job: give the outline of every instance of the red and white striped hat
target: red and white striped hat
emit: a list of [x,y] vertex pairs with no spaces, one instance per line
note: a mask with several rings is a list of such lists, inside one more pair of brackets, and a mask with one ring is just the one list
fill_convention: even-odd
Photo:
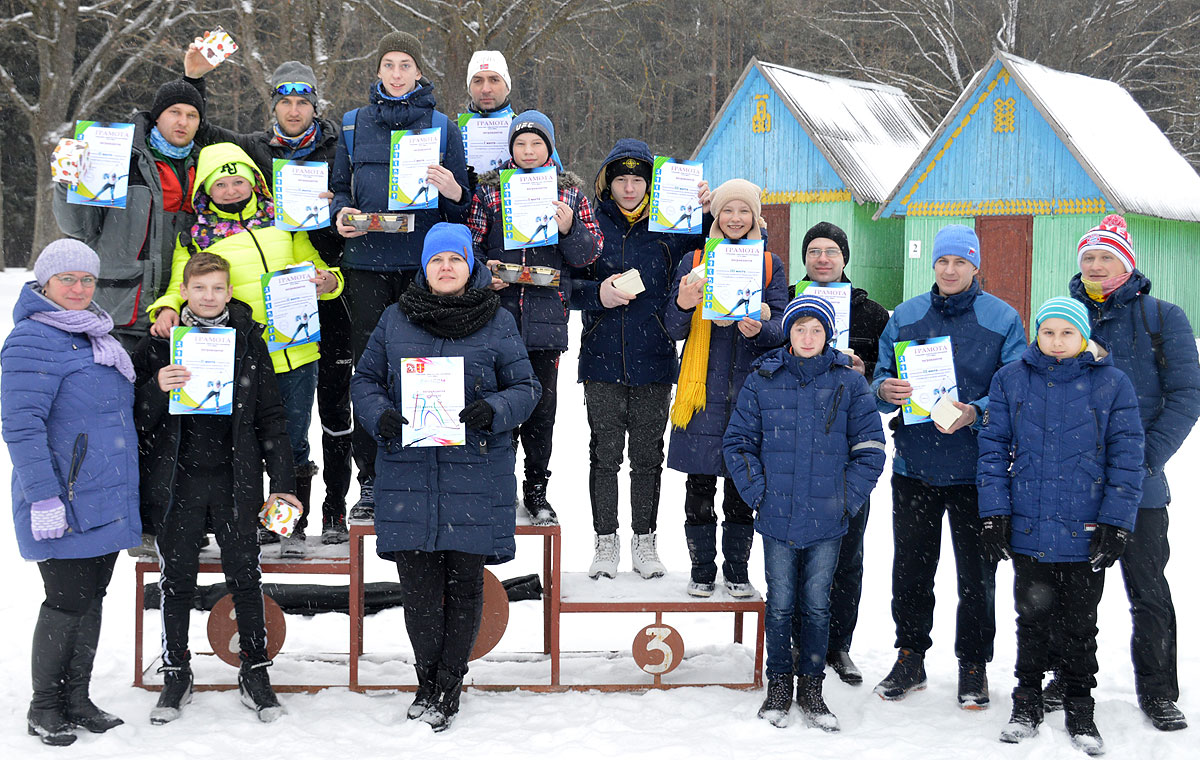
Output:
[[1111,253],[1122,262],[1127,272],[1132,272],[1136,265],[1134,250],[1128,231],[1126,222],[1122,216],[1115,214],[1110,214],[1103,219],[1101,223],[1084,234],[1078,244],[1078,261],[1081,262],[1083,254],[1089,250],[1097,250]]

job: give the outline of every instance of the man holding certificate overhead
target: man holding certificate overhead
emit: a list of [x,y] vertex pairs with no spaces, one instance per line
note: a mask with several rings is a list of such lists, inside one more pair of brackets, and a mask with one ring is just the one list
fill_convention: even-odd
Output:
[[[730,595],[741,599],[755,596],[747,571],[754,538],[753,510],[738,493],[723,459],[723,436],[753,359],[784,342],[782,319],[787,302],[787,278],[780,258],[763,250],[760,188],[744,179],[732,179],[712,191],[710,208],[714,219],[705,248],[683,258],[676,271],[664,315],[667,332],[673,340],[685,340],[675,401],[670,413],[672,428],[666,466],[687,474],[685,500],[685,531],[692,564],[688,594],[707,598],[716,592],[717,521],[715,503],[718,477],[724,477],[722,549],[724,585]],[[753,315],[737,319],[728,315],[749,289]],[[733,299],[721,304],[720,293],[731,293]]]
[[490,272],[474,257],[471,233],[465,226],[440,222],[431,229],[424,242],[423,269],[395,304],[386,309],[358,364],[351,385],[358,420],[380,444],[376,468],[376,509],[377,553],[397,563],[406,627],[414,651],[418,689],[406,716],[429,723],[435,732],[448,728],[458,710],[463,681],[481,620],[485,563],[500,563],[513,559],[516,503],[515,455],[510,432],[533,412],[540,390],[514,320],[490,286]]
[[[434,85],[425,76],[421,42],[409,33],[397,31],[383,36],[370,60],[377,76],[369,91],[369,104],[343,114],[342,131],[329,187],[335,194],[331,209],[339,233],[347,240],[341,266],[347,276],[347,298],[351,314],[351,340],[354,359],[358,360],[384,309],[396,301],[419,269],[423,238],[433,225],[441,221],[463,222],[470,201],[461,135],[456,124],[435,109]],[[359,472],[360,498],[349,514],[350,521],[371,521],[374,509],[373,492],[375,442],[355,426],[354,455]],[[365,215],[386,213],[401,220],[397,232],[369,231],[346,220],[348,214]],[[417,201],[422,181],[427,189]]]
[[[275,225],[272,197],[264,177],[242,149],[231,143],[216,143],[201,150],[192,202],[197,212],[197,223],[177,243],[168,292],[148,307],[154,321],[150,334],[162,338],[169,337],[171,328],[180,323],[183,298],[179,291],[185,266],[195,251],[208,251],[230,261],[232,297],[251,306],[255,320],[263,325],[283,402],[296,473],[298,498],[308,508],[312,474],[309,452],[308,434],[316,388],[319,332],[311,329],[318,298],[336,298],[343,288],[339,270],[328,267],[308,240],[306,232],[288,232]],[[298,315],[310,319],[309,339],[294,340]],[[298,531],[287,539],[290,551],[302,551],[304,535]]]
[[497,170],[480,175],[468,216],[477,256],[493,270],[492,288],[500,292],[501,305],[514,316],[542,388],[541,400],[529,419],[515,433],[524,450],[523,504],[536,524],[557,524],[557,516],[547,498],[559,359],[568,346],[568,305],[571,279],[569,268],[590,265],[600,254],[603,239],[579,176],[563,170],[555,159],[555,131],[549,118],[537,111],[527,111],[514,118],[507,138],[512,158]]
[[[878,341],[889,318],[888,310],[869,298],[866,290],[854,287],[844,272],[850,257],[849,241],[843,229],[829,222],[820,221],[806,232],[801,249],[804,253],[805,277],[795,285],[795,292],[826,297],[835,307],[837,336],[835,346],[850,356],[853,368],[868,379],[872,378],[878,354]],[[847,534],[842,538],[830,599],[830,623],[827,662],[845,683],[856,686],[862,684],[862,674],[848,654],[857,620],[862,587],[864,537],[870,510],[869,500],[849,521]],[[801,617],[796,615],[793,634],[796,642],[803,641]]]
[[1018,312],[998,298],[983,291],[975,277],[981,261],[978,237],[971,227],[949,224],[936,234],[933,250],[935,284],[930,291],[899,304],[880,337],[873,386],[881,413],[901,412],[891,421],[896,449],[892,481],[894,550],[892,611],[896,626],[897,662],[875,691],[886,700],[898,700],[926,686],[924,654],[932,644],[934,581],[940,550],[943,514],[948,514],[957,571],[959,601],[955,653],[959,661],[958,702],[963,709],[986,709],[989,703],[986,664],[992,658],[995,629],[995,564],[987,561],[982,544],[975,472],[978,458],[977,431],[986,417],[991,378],[1000,367],[1019,358],[1028,343]]

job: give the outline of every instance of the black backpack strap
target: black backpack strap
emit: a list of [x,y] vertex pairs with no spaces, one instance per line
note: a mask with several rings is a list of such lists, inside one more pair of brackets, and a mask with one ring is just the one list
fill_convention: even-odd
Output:
[[1155,298],[1158,323],[1158,330],[1151,330],[1149,325],[1145,307],[1146,296],[1138,296],[1144,326],[1150,338],[1152,350],[1154,354],[1156,365],[1161,369],[1165,369],[1168,365],[1167,360],[1163,346],[1165,342],[1162,333],[1161,301]]

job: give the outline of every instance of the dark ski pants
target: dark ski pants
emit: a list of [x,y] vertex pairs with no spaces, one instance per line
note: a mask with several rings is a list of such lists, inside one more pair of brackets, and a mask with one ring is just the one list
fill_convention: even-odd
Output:
[[400,551],[391,553],[399,574],[406,629],[414,651],[417,671],[433,676],[440,670],[461,680],[468,670],[468,663],[479,629],[483,605],[484,556],[454,551]]
[[670,403],[671,386],[662,382],[632,387],[616,383],[589,381],[583,385],[591,436],[589,445],[590,463],[589,491],[595,532],[600,535],[616,533],[618,526],[618,479],[627,437],[629,450],[630,492],[632,526],[634,534],[643,535],[655,531],[660,498],[662,464],[664,460],[664,438]]
[[[702,474],[688,474],[685,483],[685,526],[715,526],[717,522],[715,502],[717,476]],[[723,484],[723,495],[722,508],[726,524],[753,525],[754,519],[753,510],[741,497],[732,478],[726,477]]]
[[[1017,653],[1015,673],[1019,687],[1040,689],[1046,671],[1057,666],[1067,697],[1087,697],[1096,686],[1097,660],[1097,610],[1104,588],[1104,572],[1093,572],[1089,562],[1043,563],[1023,554],[1013,553],[1014,595],[1017,617]],[[1055,633],[1061,644],[1057,663],[1051,659],[1050,640]]]
[[526,482],[538,483],[547,481],[551,473],[548,468],[552,452],[553,435],[557,406],[557,382],[561,352],[549,350],[529,350],[528,355],[534,373],[542,387],[541,395],[529,418],[513,430],[514,444],[519,443],[524,451],[524,473]]
[[[345,284],[344,293],[349,309],[351,328],[350,334],[353,360],[356,364],[365,349],[370,337],[385,309],[397,301],[400,295],[414,279],[416,271],[382,272],[342,268]],[[353,454],[360,484],[374,480],[377,443],[362,425],[355,425],[353,436]]]
[[344,297],[318,301],[321,326],[320,358],[318,364],[317,406],[322,430],[323,478],[325,489],[323,517],[326,522],[343,516],[352,472],[352,444],[353,424],[351,412],[350,384],[354,363],[354,355],[351,344],[351,322],[349,309]]
[[892,581],[892,612],[896,627],[896,647],[924,653],[932,646],[931,634],[935,602],[934,583],[940,553],[943,516],[948,516],[957,573],[958,598],[955,653],[960,661],[983,664],[992,660],[995,631],[995,566],[984,559],[980,536],[977,490],[974,485],[936,486],[898,474],[892,474],[894,554]]
[[62,705],[64,688],[68,693],[87,695],[100,631],[103,601],[119,554],[113,553],[97,557],[76,559],[49,559],[38,562],[38,568],[43,580],[45,599],[41,605],[33,636],[31,669],[33,691],[32,706],[37,709],[52,709]]
[[247,530],[239,526],[235,508],[250,509],[255,507],[244,505],[237,507],[231,502],[232,476],[228,471],[196,470],[190,475],[181,467],[176,484],[173,504],[168,509],[156,535],[161,572],[159,584],[162,596],[163,656],[165,665],[182,665],[191,658],[188,648],[189,618],[195,596],[201,542],[206,532],[213,531],[221,551],[221,561],[228,589],[233,599],[243,662],[255,663],[267,661],[267,647],[257,535],[253,527]]
[[1164,697],[1176,702],[1179,698],[1177,663],[1177,629],[1175,609],[1165,571],[1170,555],[1168,536],[1169,518],[1167,508],[1139,509],[1134,529],[1120,562],[1121,570],[1132,612],[1132,628],[1131,649],[1137,694],[1141,697]]
[[[828,651],[849,651],[857,621],[863,581],[864,539],[870,508],[869,499],[856,515],[850,518],[847,532],[841,539],[838,559],[830,592],[829,603],[830,616],[828,642]],[[792,628],[794,640],[799,641],[803,638],[801,617],[798,613],[793,619]]]

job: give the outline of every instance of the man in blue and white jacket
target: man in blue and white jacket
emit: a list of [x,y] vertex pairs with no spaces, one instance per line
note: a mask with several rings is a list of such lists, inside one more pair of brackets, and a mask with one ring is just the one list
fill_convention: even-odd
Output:
[[937,233],[933,251],[935,284],[931,290],[898,305],[879,340],[879,356],[872,385],[880,412],[893,413],[912,395],[912,385],[898,378],[896,348],[898,342],[949,336],[953,349],[959,418],[946,429],[933,422],[905,425],[901,415],[891,420],[895,445],[892,480],[894,553],[892,614],[896,624],[898,657],[893,669],[874,691],[886,700],[898,700],[925,686],[924,654],[930,646],[934,606],[934,580],[939,556],[943,512],[948,514],[956,563],[959,598],[955,650],[959,663],[958,699],[963,709],[985,709],[989,702],[985,664],[992,659],[995,628],[995,564],[986,561],[981,543],[975,474],[978,455],[977,432],[987,415],[987,395],[994,372],[1020,357],[1028,342],[1018,313],[1000,299],[983,291],[975,277],[981,264],[979,242],[973,228],[950,224]]

